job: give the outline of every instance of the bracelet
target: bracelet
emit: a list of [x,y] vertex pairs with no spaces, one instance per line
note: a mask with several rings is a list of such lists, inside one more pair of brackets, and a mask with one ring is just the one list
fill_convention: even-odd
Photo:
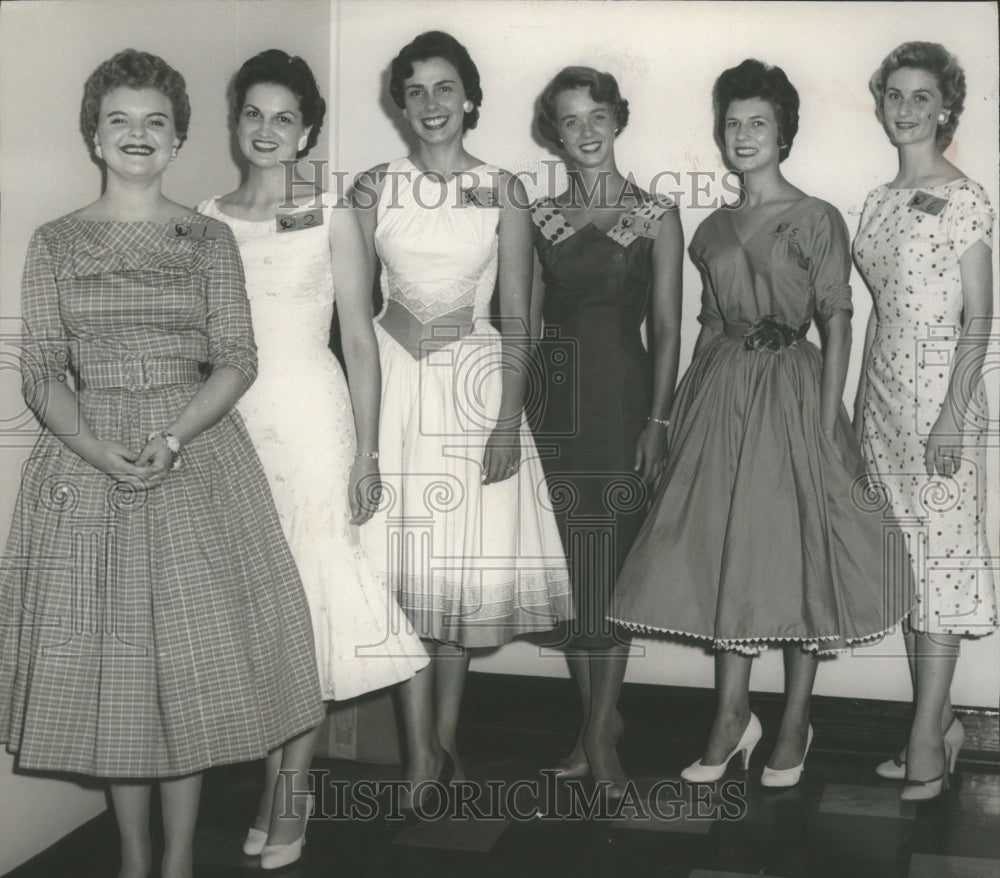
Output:
[[355,458],[367,458],[375,460],[379,459],[379,453],[377,450],[365,452],[359,451],[355,453]]
[[173,454],[174,458],[171,466],[171,470],[177,470],[181,465],[181,461],[180,457],[181,449],[181,444],[178,438],[174,435],[165,431],[153,431],[146,437],[147,444],[157,438],[163,439],[169,451]]
[[670,426],[670,421],[667,419],[661,419],[654,417],[650,416],[647,417],[647,421],[655,423],[665,428]]

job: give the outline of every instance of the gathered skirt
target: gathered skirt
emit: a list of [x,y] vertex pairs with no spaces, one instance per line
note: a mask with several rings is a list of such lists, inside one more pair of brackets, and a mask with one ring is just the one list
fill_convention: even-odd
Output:
[[912,593],[896,530],[882,521],[881,505],[870,497],[858,446],[845,410],[841,409],[832,439],[822,432],[820,417],[821,353],[806,340],[779,352],[746,350],[741,339],[719,335],[696,358],[679,386],[671,418],[668,461],[648,516],[619,577],[613,619],[633,630],[687,635],[709,641],[717,647],[754,653],[770,643],[795,642],[820,651],[836,651],[856,642],[872,640],[891,630],[912,606]]
[[[231,414],[184,446],[181,466],[152,491],[135,490],[94,469],[46,430],[26,463],[0,577],[0,736],[23,769],[72,772],[109,778],[176,777],[215,765],[254,759],[323,719],[308,605],[257,458],[239,416]],[[142,448],[147,434],[170,423],[198,386],[176,385],[135,393],[119,389],[81,391],[82,413],[100,439],[117,439],[132,449]]]
[[543,473],[531,435],[522,418],[520,468],[513,478],[483,486],[482,462],[485,446],[499,414],[501,387],[501,346],[499,332],[481,320],[473,334],[417,359],[376,323],[382,374],[382,400],[379,452],[384,491],[378,513],[360,530],[364,549],[394,590],[398,601],[419,637],[471,647],[501,645],[519,634],[548,630],[573,614],[566,562]]

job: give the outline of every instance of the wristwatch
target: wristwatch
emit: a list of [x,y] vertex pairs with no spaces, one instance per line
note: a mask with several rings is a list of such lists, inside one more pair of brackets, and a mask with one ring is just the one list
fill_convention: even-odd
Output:
[[147,443],[157,438],[163,439],[169,451],[173,454],[174,458],[171,468],[173,470],[178,469],[181,464],[180,456],[181,452],[181,444],[179,439],[171,433],[164,431],[153,431],[147,437]]

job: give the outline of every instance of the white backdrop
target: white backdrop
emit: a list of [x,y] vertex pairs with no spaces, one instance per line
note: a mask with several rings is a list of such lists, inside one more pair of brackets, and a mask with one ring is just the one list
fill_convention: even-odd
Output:
[[[948,157],[987,189],[995,207],[998,203],[997,9],[990,3],[939,3],[511,2],[504,0],[406,2],[402,0],[344,0],[333,5],[331,94],[336,124],[330,135],[333,166],[350,174],[408,151],[385,87],[390,59],[418,33],[431,29],[447,30],[467,46],[480,71],[485,96],[478,127],[466,137],[472,154],[511,170],[541,171],[555,156],[531,134],[534,103],[547,81],[566,64],[584,64],[614,73],[631,107],[631,120],[615,146],[619,167],[645,185],[657,172],[721,171],[722,164],[712,137],[711,88],[719,72],[750,56],[783,67],[801,95],[800,128],[784,171],[793,184],[838,206],[853,235],[866,192],[895,175],[896,155],[875,118],[867,81],[884,56],[900,42],[916,39],[938,41],[957,54],[967,73],[968,102]],[[877,648],[823,663],[815,690],[823,694],[908,700],[910,691],[900,636],[892,636]],[[638,640],[627,680],[699,686],[712,686],[712,662],[700,648],[662,641]],[[1000,636],[965,644],[953,692],[957,704],[997,706],[1000,689]],[[541,654],[530,644],[516,643],[473,661],[477,670],[563,676],[566,668],[559,654]],[[688,364],[697,333],[700,283],[691,261],[685,264],[682,369]],[[870,298],[859,276],[854,275],[854,347],[846,397],[849,411],[856,386]],[[782,678],[779,656],[772,653],[757,663],[752,684],[758,690],[780,690]],[[686,241],[710,211],[692,207],[690,191],[680,197]],[[1000,501],[995,453],[990,495],[992,551],[1000,552],[997,523]],[[996,401],[1000,366],[992,376],[992,399]]]

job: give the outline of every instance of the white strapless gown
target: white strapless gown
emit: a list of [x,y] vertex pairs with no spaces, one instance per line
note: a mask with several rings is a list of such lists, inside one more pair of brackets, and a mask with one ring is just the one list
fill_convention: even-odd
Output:
[[319,674],[324,699],[346,699],[408,679],[428,662],[423,646],[360,545],[359,528],[349,523],[348,479],[356,448],[353,413],[346,378],[328,343],[334,303],[327,221],[315,228],[278,234],[275,221],[247,221],[223,215],[212,198],[198,206],[199,211],[231,226],[242,254],[258,352],[258,378],[237,405],[265,470],[281,523],[301,576],[311,610]]

